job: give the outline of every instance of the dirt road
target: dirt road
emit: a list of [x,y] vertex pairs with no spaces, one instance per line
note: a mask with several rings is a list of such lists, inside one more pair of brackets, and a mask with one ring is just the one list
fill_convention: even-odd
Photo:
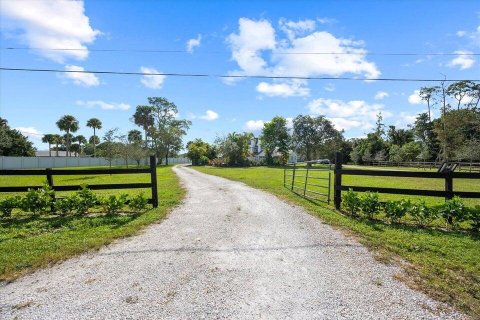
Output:
[[450,313],[440,304],[394,279],[398,269],[376,262],[366,248],[298,208],[279,200],[273,196],[238,183],[200,173],[188,168],[174,168],[188,191],[184,204],[173,211],[165,221],[150,227],[138,236],[119,241],[98,251],[83,255],[0,287],[0,318],[39,319],[321,319],[445,319],[462,318],[459,314]]

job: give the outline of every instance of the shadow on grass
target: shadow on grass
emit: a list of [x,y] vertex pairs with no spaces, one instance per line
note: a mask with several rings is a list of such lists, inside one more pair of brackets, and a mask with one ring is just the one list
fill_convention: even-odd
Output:
[[470,238],[479,242],[480,238],[480,234],[474,231],[465,229],[451,230],[436,227],[428,226],[423,226],[411,225],[403,223],[389,223],[383,220],[377,219],[368,219],[368,218],[359,216],[353,217],[342,212],[342,213],[346,218],[358,221],[362,223],[376,231],[383,232],[387,229],[392,229],[410,233],[415,234],[421,233],[436,237],[443,236],[455,237],[460,238]]
[[117,229],[137,219],[148,211],[143,212],[124,214],[109,214],[92,216],[78,215],[59,216],[55,215],[43,216],[13,217],[0,220],[0,229],[4,232],[0,238],[0,242],[6,241],[12,239],[18,239],[31,237],[33,235],[38,235],[56,232],[61,229],[66,230],[72,230],[95,227],[107,227],[111,229]]

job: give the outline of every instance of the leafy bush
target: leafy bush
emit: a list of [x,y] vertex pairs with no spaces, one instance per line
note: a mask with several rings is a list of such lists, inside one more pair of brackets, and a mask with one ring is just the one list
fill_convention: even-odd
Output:
[[199,160],[198,161],[198,165],[206,165],[208,164],[210,159],[206,156],[201,156]]
[[427,206],[424,201],[423,202],[417,203],[412,206],[410,210],[410,214],[415,221],[419,226],[423,227],[429,224],[438,217],[437,212],[435,209]]
[[480,232],[480,205],[478,205],[473,208],[470,208],[469,213],[469,218],[471,221],[472,227],[474,230],[475,231]]
[[388,219],[393,223],[399,223],[402,218],[406,216],[407,212],[411,211],[412,205],[410,201],[411,200],[406,200],[402,199],[401,201],[387,201],[385,205],[385,214]]
[[29,189],[25,196],[21,201],[19,206],[23,211],[30,212],[34,213],[36,215],[42,213],[49,212],[51,209],[52,198],[54,197],[54,192],[48,184],[44,184],[42,188],[38,189]]
[[118,212],[119,210],[123,208],[127,199],[127,194],[121,194],[120,196],[110,195],[107,197],[102,199],[101,203],[104,210],[107,214],[114,214]]
[[143,192],[131,198],[129,203],[128,205],[132,210],[140,212],[141,211],[145,210],[148,204],[148,199],[145,197]]
[[361,202],[361,200],[357,193],[356,193],[351,189],[349,189],[342,197],[342,204],[347,211],[348,211],[351,216],[356,216],[360,206]]
[[468,214],[468,210],[465,207],[461,199],[457,195],[451,199],[446,201],[443,205],[439,207],[439,212],[445,220],[446,224],[451,227],[456,227],[459,222],[466,220]]
[[20,198],[18,197],[11,197],[1,200],[0,201],[0,213],[1,211],[3,217],[10,217],[14,208],[18,206],[20,202]]
[[56,212],[60,212],[63,215],[69,214],[74,212],[75,210],[76,212],[77,204],[78,200],[76,195],[73,195],[73,196],[57,199],[55,203],[55,208]]
[[367,218],[371,219],[378,213],[380,209],[380,205],[378,193],[368,192],[367,192],[359,199],[361,199],[360,204],[360,208],[362,212]]
[[89,209],[94,207],[97,204],[98,200],[96,196],[86,185],[82,185],[81,190],[77,191],[74,197],[72,197],[71,201],[74,201],[74,204],[76,208],[76,212],[79,214],[83,214],[87,213]]

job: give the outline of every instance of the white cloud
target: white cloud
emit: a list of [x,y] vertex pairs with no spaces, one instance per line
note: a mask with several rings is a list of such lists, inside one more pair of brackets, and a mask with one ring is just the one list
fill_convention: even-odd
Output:
[[306,85],[306,80],[298,80],[294,79],[294,80],[277,83],[272,83],[270,84],[266,82],[260,82],[256,87],[257,92],[264,94],[270,97],[279,96],[279,97],[302,96],[309,96],[310,90]]
[[33,127],[15,127],[14,129],[18,130],[19,131],[24,135],[30,138],[34,139],[39,140],[43,137],[43,133]]
[[[161,89],[165,80],[166,76],[162,75],[143,75],[141,79],[141,83],[145,86],[152,89]],[[141,66],[140,70],[142,73],[149,74],[156,74],[161,73],[161,72],[153,68],[149,68],[147,67]]]
[[474,57],[472,56],[470,51],[467,51],[460,50],[454,52],[459,55],[449,62],[448,66],[451,67],[459,67],[461,71],[462,70],[468,69],[472,67],[474,65],[475,61]]
[[201,119],[208,121],[213,121],[219,118],[219,116],[217,112],[211,110],[207,110],[205,114],[199,117]]
[[41,55],[58,63],[62,63],[68,58],[83,60],[87,58],[89,53],[86,45],[94,42],[96,38],[101,32],[92,28],[89,19],[85,14],[84,5],[83,1],[55,0],[24,0],[20,1],[12,0],[2,0],[2,30],[11,30],[13,35],[31,48],[78,48],[83,50],[57,51],[37,49],[35,51]]
[[197,37],[198,38],[193,38],[188,40],[186,46],[187,44],[187,50],[189,53],[193,53],[194,49],[195,48],[200,46],[201,45],[201,41],[202,37],[200,33]]
[[73,80],[75,84],[84,86],[88,87],[93,86],[98,86],[100,83],[99,79],[95,74],[91,73],[86,73],[84,68],[80,66],[70,65],[66,65],[65,68],[66,71],[81,71],[79,72],[72,72],[64,73],[64,76],[69,79]]
[[231,33],[227,39],[232,51],[232,59],[236,61],[241,70],[242,71],[233,71],[232,74],[263,74],[267,63],[261,56],[260,51],[265,50],[274,50],[276,45],[275,36],[275,31],[269,22],[265,20],[256,21],[245,18],[239,18],[239,34]]
[[337,22],[337,20],[336,19],[324,17],[325,18],[317,18],[317,21],[321,24],[332,24]]
[[400,112],[399,116],[397,117],[397,121],[395,122],[395,126],[398,127],[403,128],[407,128],[407,126],[415,122],[417,117],[417,115],[404,112]]
[[381,100],[389,96],[389,94],[387,92],[383,91],[378,91],[374,97],[375,100]]
[[[279,23],[280,29],[286,36],[277,35],[275,30],[270,22],[266,20],[254,20],[246,18],[239,18],[239,32],[230,34],[227,39],[232,54],[232,58],[237,64],[240,69],[229,71],[230,75],[296,76],[305,77],[325,75],[330,76],[339,76],[348,73],[371,78],[379,78],[380,72],[375,63],[366,60],[367,52],[364,48],[364,42],[341,38],[336,38],[333,34],[323,31],[315,31],[317,27],[316,21],[311,20],[291,21],[281,19]],[[340,53],[327,55],[309,54],[297,54],[300,53]],[[224,82],[231,84],[234,80],[225,78]],[[263,82],[262,87],[267,90],[267,85]]]
[[251,132],[260,131],[263,127],[265,122],[262,120],[250,120],[245,123],[244,129],[248,131],[253,131]]
[[331,83],[327,84],[324,88],[324,90],[329,91],[327,92],[331,92],[335,91],[336,88],[335,85],[336,84]]
[[79,100],[75,102],[77,105],[89,108],[93,108],[98,107],[104,110],[126,110],[130,109],[131,106],[129,104],[121,103],[112,103],[114,102],[109,103],[99,100],[95,100],[85,101]]
[[420,90],[414,90],[414,91],[408,98],[408,102],[411,104],[420,104],[424,103],[420,96]]
[[293,129],[293,118],[291,117],[287,117],[286,120],[286,125],[288,129]]
[[304,34],[307,32],[311,32],[315,30],[316,26],[316,21],[307,19],[305,20],[300,20],[296,22],[292,21],[288,21],[282,18],[279,22],[280,28],[283,32],[285,32],[287,36],[290,40],[295,39],[296,36]]
[[381,112],[384,119],[393,115],[384,109],[383,104],[370,104],[362,100],[358,100],[346,101],[320,98],[311,101],[307,106],[307,107],[312,114],[325,116],[333,122],[338,129],[347,129],[356,128],[369,129],[373,127],[378,113]]
[[459,37],[464,37],[466,35],[466,31],[460,30],[456,32],[456,35]]

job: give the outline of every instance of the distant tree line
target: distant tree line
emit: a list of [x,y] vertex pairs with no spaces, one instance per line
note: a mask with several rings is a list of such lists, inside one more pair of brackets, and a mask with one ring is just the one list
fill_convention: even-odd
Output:
[[[333,160],[336,152],[342,152],[345,160],[360,164],[369,163],[373,161],[391,161],[395,162],[416,161],[480,161],[480,112],[478,108],[480,100],[480,84],[469,81],[458,81],[447,86],[445,81],[438,86],[422,87],[418,94],[427,107],[427,111],[417,115],[415,122],[404,129],[392,125],[386,126],[381,113],[377,114],[376,126],[364,138],[344,139],[344,131],[337,130],[331,121],[323,116],[299,115],[293,119],[292,128],[288,127],[286,118],[277,116],[265,123],[259,138],[264,154],[263,163],[268,165],[277,164],[285,164],[289,157],[289,152],[294,152],[299,159],[306,160],[325,158]],[[214,164],[239,165],[251,165],[253,155],[250,145],[254,136],[250,133],[240,133],[234,132],[218,138],[211,145],[199,139],[187,143],[188,154],[194,164],[204,164],[209,161]],[[435,120],[432,116],[433,110],[438,108],[440,115]]]
[[[480,99],[480,84],[469,81],[458,81],[447,86],[443,81],[440,86],[422,87],[419,91],[419,96],[427,106],[427,112],[418,114],[414,123],[409,125],[407,129],[399,129],[392,125],[387,127],[383,124],[381,113],[377,117],[377,123],[374,131],[367,134],[366,138],[352,139],[352,150],[349,155],[353,162],[359,164],[374,161],[391,161],[395,162],[414,161],[480,161],[480,112],[478,108]],[[440,112],[440,116],[432,120],[432,111],[436,107]]]
[[270,121],[265,123],[259,138],[264,157],[260,162],[252,160],[253,153],[251,146],[254,137],[252,133],[243,133],[233,132],[221,137],[217,137],[213,146],[199,139],[187,143],[187,155],[194,165],[202,165],[208,162],[215,165],[243,166],[253,164],[282,165],[286,163],[292,150],[301,158],[307,160],[322,158],[333,158],[336,151],[344,148],[345,142],[342,131],[336,129],[330,120],[322,116],[299,115],[293,121],[293,128],[289,128],[287,120],[283,117],[277,115]]
[[[191,125],[190,121],[177,118],[178,110],[175,104],[162,97],[150,97],[147,105],[138,105],[131,119],[138,126],[144,131],[134,129],[129,131],[125,134],[121,133],[118,128],[108,129],[101,139],[98,135],[98,130],[102,129],[102,121],[97,118],[90,118],[85,125],[93,130],[93,134],[88,140],[82,135],[74,135],[80,128],[79,121],[72,115],[64,115],[55,123],[62,134],[58,133],[47,133],[42,138],[42,142],[47,143],[50,156],[59,156],[59,151],[65,151],[67,156],[83,156],[104,157],[111,163],[114,158],[122,157],[126,161],[135,160],[139,166],[142,159],[151,154],[156,155],[160,162],[164,159],[168,165],[168,157],[177,156],[183,146],[182,139]],[[11,156],[35,156],[35,149],[30,141],[17,130],[11,129],[8,125],[7,120],[0,118],[0,155]]]

